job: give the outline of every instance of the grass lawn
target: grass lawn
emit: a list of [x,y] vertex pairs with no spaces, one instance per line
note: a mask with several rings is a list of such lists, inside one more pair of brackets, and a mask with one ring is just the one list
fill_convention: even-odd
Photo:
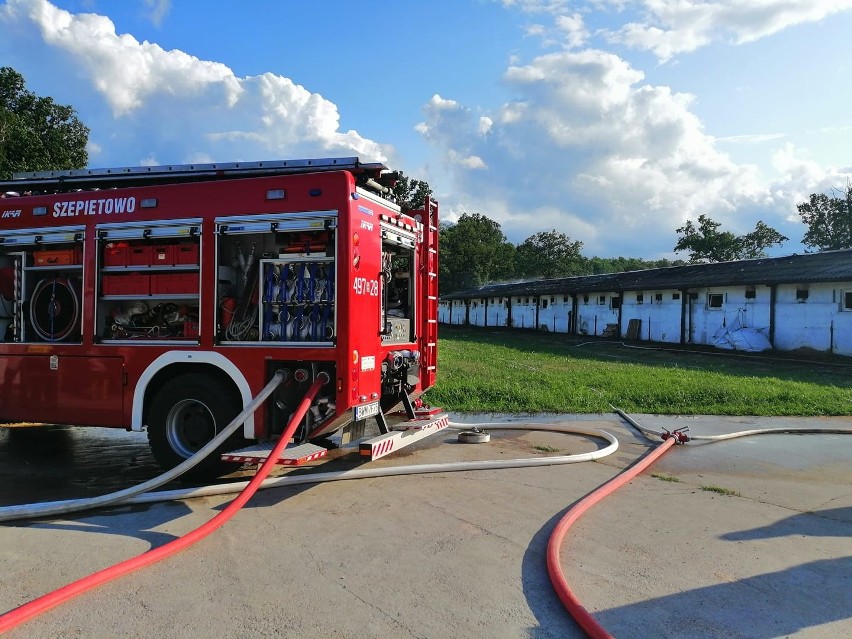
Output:
[[550,412],[585,413],[612,412],[612,405],[627,412],[665,414],[768,415],[810,416],[821,415],[852,415],[852,359],[814,354],[815,362],[800,355],[731,353],[714,349],[682,350],[675,346],[662,351],[636,343],[634,349],[615,342],[549,333],[493,329],[474,329],[442,326],[439,341],[438,383],[424,397],[429,403],[455,411],[488,412]]

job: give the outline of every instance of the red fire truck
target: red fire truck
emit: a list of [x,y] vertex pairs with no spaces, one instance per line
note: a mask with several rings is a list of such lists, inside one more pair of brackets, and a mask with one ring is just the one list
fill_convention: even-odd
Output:
[[[391,188],[398,176],[379,163],[363,163],[355,158],[78,170],[18,174],[0,187],[0,310],[0,421],[23,421],[147,429],[152,452],[164,467],[173,467],[200,449],[244,408],[278,370],[286,376],[264,407],[246,420],[240,436],[255,442],[274,441],[305,391],[321,371],[330,376],[297,433],[294,444],[304,444],[340,431],[345,437],[360,434],[367,418],[375,418],[389,451],[393,434],[384,415],[403,409],[413,421],[419,396],[434,383],[437,363],[437,203],[428,199],[421,211],[404,212],[392,200]],[[224,469],[209,461],[205,473]]]

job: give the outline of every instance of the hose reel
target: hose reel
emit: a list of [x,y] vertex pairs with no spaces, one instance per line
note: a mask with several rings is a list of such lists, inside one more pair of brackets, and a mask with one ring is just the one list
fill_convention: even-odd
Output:
[[30,302],[30,320],[33,330],[42,340],[50,342],[63,341],[73,334],[78,325],[80,314],[80,301],[72,280],[66,277],[46,278],[38,282],[33,292]]

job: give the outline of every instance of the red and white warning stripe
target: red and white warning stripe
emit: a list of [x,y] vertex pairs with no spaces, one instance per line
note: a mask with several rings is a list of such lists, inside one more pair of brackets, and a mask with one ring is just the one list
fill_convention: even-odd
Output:
[[449,426],[449,418],[447,414],[442,414],[429,418],[418,418],[395,425],[392,432],[362,442],[359,448],[361,456],[374,460],[380,458],[418,441],[419,441]]
[[[282,465],[297,466],[326,456],[328,450],[312,444],[302,444],[285,448],[276,463]],[[254,463],[261,463],[265,462],[274,445],[273,441],[254,445],[240,450],[222,454],[221,459],[227,462]]]

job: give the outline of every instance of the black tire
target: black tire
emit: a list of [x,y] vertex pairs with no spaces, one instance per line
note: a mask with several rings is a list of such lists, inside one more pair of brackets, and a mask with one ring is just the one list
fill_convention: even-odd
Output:
[[[239,396],[234,386],[206,375],[192,373],[179,376],[169,382],[154,396],[148,412],[148,440],[153,456],[164,469],[171,469],[202,448],[230,423],[242,409]],[[241,464],[221,462],[220,453],[238,446],[242,439],[242,429],[238,430],[222,447],[182,476],[190,480],[211,479],[237,470]]]

